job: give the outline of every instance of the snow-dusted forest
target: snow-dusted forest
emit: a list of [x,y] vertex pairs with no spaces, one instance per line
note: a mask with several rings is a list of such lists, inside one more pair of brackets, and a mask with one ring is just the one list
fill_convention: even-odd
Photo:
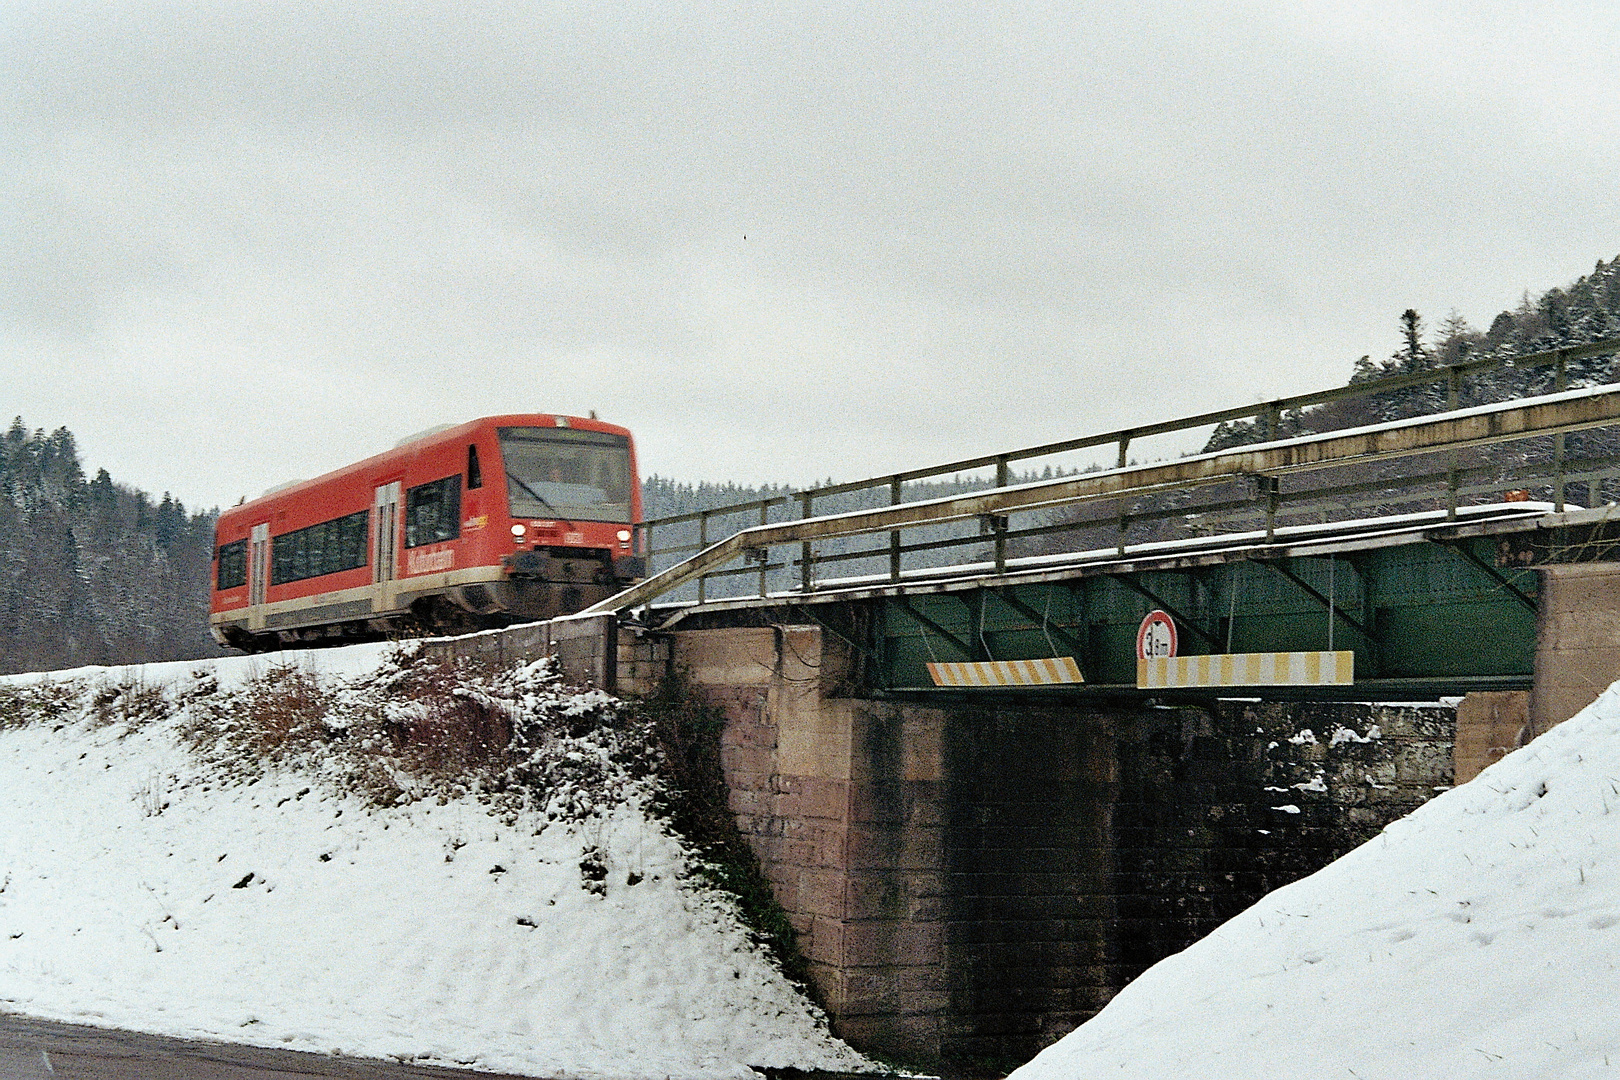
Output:
[[[194,511],[167,493],[157,498],[100,470],[90,479],[69,428],[32,429],[18,416],[0,442],[0,672],[203,657],[220,654],[207,633],[206,614],[214,510]],[[1521,355],[1620,335],[1620,263],[1620,256],[1565,287],[1553,288],[1495,316],[1483,331],[1453,312],[1431,332],[1412,310],[1390,321],[1397,348],[1383,361],[1364,356],[1354,366],[1351,383],[1484,357]],[[656,462],[646,462],[652,471],[643,481],[644,513],[650,520],[762,499],[785,498],[770,520],[800,516],[795,487],[682,481],[659,474]],[[1366,398],[1282,416],[1279,435],[1286,436],[1386,420],[1444,407],[1444,386]],[[1550,368],[1523,370],[1509,366],[1466,383],[1461,405],[1549,391],[1553,376]],[[965,476],[907,484],[904,501],[951,495],[987,486],[983,477]],[[859,509],[889,501],[886,487],[817,499],[816,514]],[[1602,357],[1570,365],[1569,385],[1615,382],[1620,358]],[[1206,450],[1255,441],[1264,434],[1255,424],[1239,421],[1218,426]],[[711,521],[709,542],[759,521],[753,511]],[[658,546],[697,543],[696,523],[665,528]],[[908,543],[973,532],[970,524],[940,527],[939,535],[908,537]],[[938,553],[939,560],[975,557],[972,544]],[[848,573],[873,572],[876,562],[845,563]],[[792,576],[791,566],[775,571],[785,584]],[[1014,482],[1039,478],[1032,473],[1015,475]]]

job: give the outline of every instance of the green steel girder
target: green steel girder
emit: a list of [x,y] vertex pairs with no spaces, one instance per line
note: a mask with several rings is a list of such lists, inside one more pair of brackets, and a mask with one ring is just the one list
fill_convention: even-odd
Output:
[[1220,639],[1204,630],[1190,617],[1181,612],[1172,604],[1134,579],[1135,575],[1120,575],[1114,578],[1127,587],[1138,593],[1171,616],[1179,626],[1189,630],[1204,640],[1213,649],[1219,650],[1222,645]]
[[955,633],[919,610],[904,596],[898,596],[890,599],[890,605],[901,610],[927,630],[931,630],[942,639],[962,653],[963,657],[970,660],[976,658],[978,650],[972,645],[957,637]]
[[1372,630],[1344,612],[1342,607],[1294,573],[1283,564],[1283,560],[1265,559],[1255,559],[1254,562],[1278,574],[1294,584],[1323,606],[1323,608],[1355,630],[1370,642],[1377,642],[1377,636]]
[[1030,619],[1040,621],[1043,633],[1049,633],[1075,651],[1077,660],[1083,661],[1086,645],[1061,625],[1052,624],[1048,614],[1036,611],[1021,601],[1008,588],[986,589],[987,593]]
[[1525,594],[1494,567],[1487,563],[1465,542],[1434,541],[1439,546],[1461,556],[1489,576],[1533,613],[1537,610],[1536,601]]
[[896,616],[876,621],[879,688],[897,692],[932,691],[924,666],[941,640],[963,659],[1031,660],[1051,655],[1054,640],[1073,650],[1088,683],[1061,693],[1134,693],[1134,634],[1147,605],[1165,609],[1184,627],[1183,655],[1230,651],[1241,652],[1319,650],[1329,647],[1327,577],[1334,576],[1333,619],[1354,632],[1335,646],[1356,652],[1357,687],[1398,693],[1402,687],[1447,693],[1528,683],[1533,668],[1535,573],[1528,568],[1495,568],[1495,540],[1478,537],[1441,544],[1428,541],[1334,554],[1336,576],[1323,558],[1309,556],[1286,561],[1242,558],[1198,567],[1096,573],[1054,583],[1008,584],[988,577],[980,588],[884,597],[870,601]]

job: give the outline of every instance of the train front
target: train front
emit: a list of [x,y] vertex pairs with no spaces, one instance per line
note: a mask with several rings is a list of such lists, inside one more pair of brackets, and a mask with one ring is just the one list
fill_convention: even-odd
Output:
[[555,417],[549,426],[500,424],[495,429],[507,498],[510,552],[501,558],[503,580],[497,587],[497,604],[520,619],[541,619],[578,610],[611,595],[644,576],[645,566],[635,535],[642,513],[633,442],[627,429],[591,420]]

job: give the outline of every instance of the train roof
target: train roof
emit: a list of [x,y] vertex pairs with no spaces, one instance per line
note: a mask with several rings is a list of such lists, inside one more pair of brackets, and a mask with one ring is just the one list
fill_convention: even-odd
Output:
[[362,474],[385,472],[400,468],[424,451],[475,437],[478,432],[494,427],[521,426],[572,428],[630,436],[629,429],[593,418],[546,413],[542,414],[503,414],[478,418],[458,424],[433,427],[406,437],[390,449],[309,479],[292,481],[272,487],[258,497],[221,511],[219,522],[223,524],[244,515],[260,517],[277,504],[296,499],[312,490]]

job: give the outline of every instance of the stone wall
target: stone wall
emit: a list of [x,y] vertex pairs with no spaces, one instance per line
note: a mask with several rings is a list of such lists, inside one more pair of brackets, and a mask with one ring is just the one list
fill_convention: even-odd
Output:
[[479,658],[500,665],[526,662],[545,657],[553,657],[561,674],[568,680],[631,696],[651,694],[668,672],[669,640],[621,625],[615,615],[583,616],[576,615],[456,637],[426,639],[421,646],[427,656]]
[[1465,696],[1457,707],[1454,755],[1456,785],[1467,782],[1533,737],[1529,725],[1530,693],[1525,691],[1474,692]]
[[1620,564],[1610,562],[1544,566],[1541,570],[1533,692],[1530,699],[1529,733],[1532,737],[1574,716],[1620,676]]
[[919,1064],[993,1071],[1020,1062],[1094,1013],[1131,978],[1277,887],[1320,867],[1452,783],[1453,712],[1445,708],[1219,702],[1208,709],[1113,707],[1046,701],[956,702],[947,707],[833,697],[845,685],[845,656],[813,626],[681,631],[674,635],[674,661],[728,715],[722,750],[734,811],[797,931],[818,993],[838,1031],[857,1046]]
[[1151,709],[1124,716],[1114,741],[1120,769],[1111,833],[1117,870],[1111,885],[1118,911],[1109,938],[1119,986],[1161,958],[1185,948],[1274,889],[1317,870],[1453,784],[1453,711],[1447,707],[1223,701],[1208,709]]

